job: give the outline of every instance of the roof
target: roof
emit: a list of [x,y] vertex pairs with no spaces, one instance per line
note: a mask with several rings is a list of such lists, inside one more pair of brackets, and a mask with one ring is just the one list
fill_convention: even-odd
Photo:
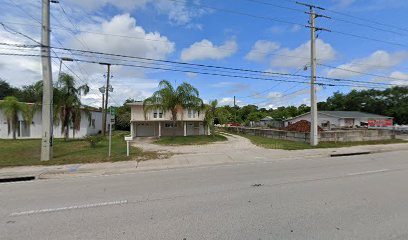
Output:
[[126,105],[133,106],[143,106],[143,102],[141,101],[138,101],[134,102],[126,103]]
[[334,117],[341,118],[366,118],[385,119],[389,119],[393,117],[391,117],[375,114],[356,111],[320,111],[317,113],[321,114]]
[[[320,115],[324,115],[336,118],[359,118],[378,119],[393,119],[393,117],[391,117],[375,114],[362,112],[356,111],[318,111],[319,116]],[[308,112],[298,116],[286,119],[285,121],[287,121],[300,117],[310,114],[310,112]]]
[[266,117],[261,119],[260,121],[269,121],[274,120],[272,117],[268,116],[266,116]]

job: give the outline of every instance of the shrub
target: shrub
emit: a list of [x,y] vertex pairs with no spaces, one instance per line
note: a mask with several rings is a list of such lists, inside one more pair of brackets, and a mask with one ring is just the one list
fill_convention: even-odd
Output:
[[100,135],[91,135],[93,136],[89,136],[85,137],[85,140],[89,142],[91,148],[95,148],[98,142],[102,141],[103,137]]

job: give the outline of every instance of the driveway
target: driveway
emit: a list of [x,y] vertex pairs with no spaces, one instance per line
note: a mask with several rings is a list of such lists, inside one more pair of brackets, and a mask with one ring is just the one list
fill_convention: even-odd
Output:
[[198,154],[213,153],[211,154],[219,153],[223,153],[239,151],[244,151],[261,150],[261,148],[253,144],[246,138],[234,135],[225,135],[228,140],[208,144],[200,145],[191,145],[173,146],[169,146],[154,144],[155,139],[151,138],[138,138],[133,142],[133,146],[142,148],[143,150],[150,151],[156,151],[164,153],[183,154]]

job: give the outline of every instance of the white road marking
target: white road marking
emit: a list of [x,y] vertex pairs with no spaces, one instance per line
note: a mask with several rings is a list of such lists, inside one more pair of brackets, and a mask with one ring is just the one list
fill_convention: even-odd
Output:
[[120,200],[122,201],[117,201],[107,202],[97,203],[82,205],[72,206],[57,208],[42,209],[38,210],[34,210],[19,212],[11,213],[10,216],[15,216],[30,215],[35,214],[48,213],[62,211],[77,209],[81,209],[98,207],[114,205],[126,204],[129,201],[125,200]]
[[384,172],[389,171],[389,169],[379,169],[381,170],[366,171],[362,172],[352,173],[347,174],[348,176],[352,176],[361,175],[370,174]]

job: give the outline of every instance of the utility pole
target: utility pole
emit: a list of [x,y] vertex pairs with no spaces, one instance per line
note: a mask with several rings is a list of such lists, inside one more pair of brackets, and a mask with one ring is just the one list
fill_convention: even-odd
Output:
[[234,95],[234,123],[238,122],[237,121],[236,116],[236,98]]
[[330,32],[331,31],[323,28],[316,28],[315,23],[316,18],[321,17],[330,19],[330,17],[315,13],[315,9],[324,10],[326,9],[320,7],[304,3],[296,2],[299,4],[308,7],[310,11],[305,13],[310,15],[310,19],[309,24],[311,24],[305,27],[310,28],[311,32],[311,88],[310,93],[311,99],[311,118],[310,141],[310,146],[317,146],[319,142],[318,127],[318,117],[317,100],[316,85],[317,87],[316,78],[317,67],[316,46],[316,31],[326,31]]
[[53,133],[53,115],[52,111],[53,105],[53,91],[52,74],[50,52],[50,0],[42,0],[42,13],[41,46],[41,59],[42,65],[43,87],[42,114],[42,131],[41,154],[41,161],[48,161],[52,159]]
[[107,74],[105,90],[105,102],[104,106],[102,110],[102,135],[105,136],[106,130],[107,113],[108,101],[109,97],[110,79],[110,70],[111,64],[107,63],[99,63],[99,64],[108,66],[107,67]]

